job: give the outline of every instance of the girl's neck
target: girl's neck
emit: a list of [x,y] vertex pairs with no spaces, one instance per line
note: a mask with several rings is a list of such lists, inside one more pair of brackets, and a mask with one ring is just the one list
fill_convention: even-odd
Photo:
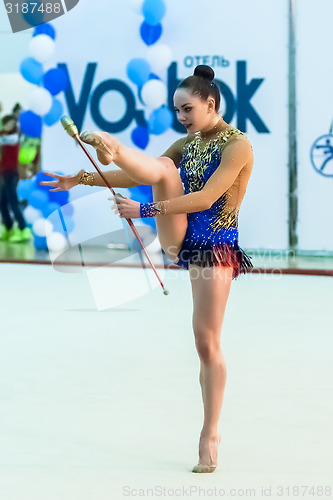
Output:
[[200,136],[204,139],[208,138],[212,136],[216,133],[222,131],[223,131],[228,128],[229,128],[229,126],[223,119],[219,114],[213,122],[212,120],[212,126],[208,127],[205,129],[200,131]]

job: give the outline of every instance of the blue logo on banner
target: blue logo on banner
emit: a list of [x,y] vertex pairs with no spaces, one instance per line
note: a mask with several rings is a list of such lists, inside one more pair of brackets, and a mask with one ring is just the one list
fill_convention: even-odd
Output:
[[326,177],[333,177],[333,134],[330,133],[319,137],[314,143],[311,148],[310,157],[312,165],[317,172],[322,175]]
[[[92,118],[99,128],[112,134],[124,131],[134,120],[138,126],[145,125],[144,111],[137,109],[135,95],[131,88],[126,82],[113,78],[101,82],[93,89],[93,85],[97,66],[96,62],[87,64],[79,95],[75,96],[67,65],[59,62],[58,67],[63,69],[66,73],[70,84],[68,90],[64,93],[69,114],[81,131],[86,113],[89,105]],[[223,81],[215,80],[220,88],[222,96],[225,102],[225,109],[224,118],[228,123],[236,116],[237,128],[246,133],[248,122],[251,123],[258,133],[270,133],[270,131],[251,102],[264,80],[263,78],[254,78],[248,81],[247,72],[247,61],[236,61],[236,93]],[[101,105],[103,96],[109,92],[116,92],[122,96],[126,104],[125,111],[120,120],[116,121],[107,120],[103,113]],[[174,131],[185,134],[185,129],[176,119],[173,103],[173,94],[180,80],[177,76],[178,67],[176,61],[169,66],[167,79],[168,93],[168,105],[174,116],[172,127]]]

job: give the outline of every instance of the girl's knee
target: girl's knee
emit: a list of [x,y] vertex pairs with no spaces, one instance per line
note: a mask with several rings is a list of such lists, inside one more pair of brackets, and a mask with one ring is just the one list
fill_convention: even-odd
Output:
[[196,338],[196,348],[201,361],[205,364],[208,364],[223,360],[221,348],[219,343],[214,341],[207,340],[206,338]]

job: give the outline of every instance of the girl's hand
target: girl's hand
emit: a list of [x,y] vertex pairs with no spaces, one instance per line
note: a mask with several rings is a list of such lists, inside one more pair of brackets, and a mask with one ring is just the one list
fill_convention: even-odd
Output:
[[107,198],[112,201],[113,201],[113,205],[112,205],[111,209],[118,213],[121,218],[129,218],[133,219],[136,218],[140,218],[140,203],[131,199],[123,197],[122,195],[117,193],[114,201],[114,198]]
[[54,189],[51,189],[50,192],[62,191],[63,190],[68,190],[77,185],[78,185],[80,179],[85,170],[83,169],[74,176],[70,175],[60,175],[53,173],[43,172],[47,175],[58,180],[50,181],[43,181],[39,184],[42,185],[54,187]]

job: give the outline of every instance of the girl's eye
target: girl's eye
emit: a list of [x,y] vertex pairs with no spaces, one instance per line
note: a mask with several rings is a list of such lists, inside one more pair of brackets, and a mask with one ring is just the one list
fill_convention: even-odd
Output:
[[186,113],[187,112],[191,111],[192,108],[188,107],[186,108],[185,109]]

